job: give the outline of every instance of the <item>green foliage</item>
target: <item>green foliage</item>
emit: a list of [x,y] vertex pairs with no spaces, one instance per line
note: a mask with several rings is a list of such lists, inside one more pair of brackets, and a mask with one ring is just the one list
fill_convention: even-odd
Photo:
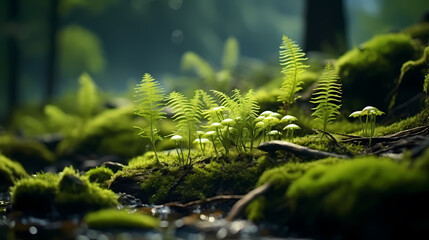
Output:
[[107,182],[110,180],[114,173],[112,170],[106,167],[100,166],[102,167],[98,167],[91,169],[84,174],[84,176],[88,178],[88,180],[92,183],[97,183],[101,185],[99,186],[105,187],[107,186]]
[[[335,116],[339,114],[339,110],[341,106],[341,84],[338,83],[339,77],[331,64],[328,64],[323,72],[317,87],[314,91],[312,99],[309,101],[313,103],[318,105],[312,109],[315,111],[311,115],[315,117],[315,121],[323,126],[323,131],[325,132],[329,123],[335,120]],[[323,132],[322,137],[325,136]]]
[[79,89],[77,98],[78,108],[80,113],[85,120],[94,114],[99,105],[99,101],[97,91],[97,87],[88,73],[83,73],[79,78],[80,89]]
[[153,229],[159,227],[159,220],[152,216],[136,212],[134,213],[130,213],[125,210],[111,209],[106,209],[93,212],[89,213],[84,217],[84,221],[90,228],[95,229]]
[[382,230],[389,234],[400,232],[407,236],[411,233],[415,234],[415,230],[421,230],[428,225],[427,217],[418,213],[427,209],[426,204],[428,199],[429,187],[427,174],[414,169],[409,169],[388,159],[373,157],[366,157],[361,159],[356,159],[332,166],[318,166],[308,171],[300,178],[291,184],[287,192],[287,196],[294,223],[304,229],[310,229],[317,233],[346,234],[345,239],[351,236],[361,238],[370,238],[362,234],[369,222],[382,223]]
[[11,186],[15,184],[15,182],[22,178],[28,177],[27,173],[20,163],[13,161],[0,153],[0,191],[4,191],[6,190]]
[[83,177],[71,167],[66,167],[61,173],[57,174],[48,173],[38,174],[34,177],[21,179],[11,188],[11,202],[14,210],[22,211],[26,214],[45,215],[49,215],[55,210],[62,214],[79,214],[104,208],[115,207],[118,203],[115,194],[109,190],[100,188],[98,184],[90,183],[86,177]]
[[191,154],[190,154],[192,143],[195,139],[195,135],[202,117],[203,106],[202,101],[202,90],[196,90],[193,98],[191,99],[186,98],[183,94],[176,92],[172,92],[168,97],[168,104],[172,109],[175,113],[173,118],[177,123],[176,130],[174,134],[184,137],[187,141],[188,151],[187,157],[183,161],[183,165],[191,165]]
[[160,85],[150,74],[146,73],[143,78],[140,84],[138,84],[135,93],[136,101],[137,105],[135,110],[135,114],[141,116],[146,122],[143,127],[135,127],[140,130],[139,135],[144,138],[148,138],[151,142],[154,151],[157,155],[155,142],[163,138],[159,135],[159,131],[156,127],[161,119],[165,118],[165,114],[163,111],[164,107],[162,103],[164,96],[163,90]]
[[303,80],[302,79],[302,75],[305,70],[308,66],[302,63],[307,60],[301,48],[292,40],[283,34],[282,43],[280,47],[280,65],[282,65],[283,82],[281,88],[282,92],[278,99],[280,101],[283,103],[285,112],[289,107],[289,106],[297,100],[300,97],[295,94],[302,89]]
[[63,72],[74,77],[84,71],[88,71],[92,73],[99,73],[105,68],[105,62],[101,47],[101,43],[97,36],[88,30],[76,25],[69,25],[60,30],[59,35],[59,46],[61,54],[60,65]]

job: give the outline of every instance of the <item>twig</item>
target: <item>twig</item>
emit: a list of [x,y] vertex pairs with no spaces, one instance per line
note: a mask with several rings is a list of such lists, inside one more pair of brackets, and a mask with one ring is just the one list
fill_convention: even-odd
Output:
[[306,147],[288,142],[284,141],[268,141],[270,142],[263,143],[258,146],[258,149],[270,153],[272,153],[278,150],[286,151],[290,152],[315,159],[330,157],[345,158],[349,158],[348,156],[317,150]]
[[243,198],[245,196],[243,195],[220,195],[212,197],[202,200],[197,200],[182,204],[177,202],[172,202],[164,204],[164,206],[174,207],[181,208],[188,208],[196,205],[200,205],[202,204],[216,202],[220,201],[233,200],[239,200]]
[[230,221],[237,219],[241,214],[246,206],[255,199],[266,192],[270,189],[271,185],[270,183],[267,183],[263,185],[254,189],[241,198],[238,202],[236,202],[229,213],[225,219],[225,220]]

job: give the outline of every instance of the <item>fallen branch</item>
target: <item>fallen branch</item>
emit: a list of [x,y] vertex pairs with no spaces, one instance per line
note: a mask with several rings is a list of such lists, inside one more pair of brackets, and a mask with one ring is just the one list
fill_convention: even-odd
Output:
[[244,209],[247,205],[258,197],[263,194],[270,189],[271,185],[270,183],[267,183],[263,185],[254,189],[248,193],[237,202],[234,205],[229,213],[225,219],[225,220],[230,221],[237,219],[242,213]]
[[173,202],[164,204],[164,206],[180,208],[188,208],[199,205],[204,204],[222,201],[233,200],[239,200],[243,198],[245,196],[243,195],[219,195],[217,196],[212,197],[202,200],[197,200],[182,204],[177,202]]
[[258,146],[258,149],[269,153],[273,153],[278,150],[285,151],[300,155],[314,159],[317,159],[330,157],[345,158],[349,158],[349,156],[332,153],[313,149],[299,145],[284,141],[268,141],[270,142],[263,143]]

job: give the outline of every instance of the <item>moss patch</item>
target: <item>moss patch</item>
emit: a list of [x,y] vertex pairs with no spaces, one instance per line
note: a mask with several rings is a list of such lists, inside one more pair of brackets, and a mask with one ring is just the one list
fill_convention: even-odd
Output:
[[20,163],[11,160],[5,156],[1,154],[0,155],[0,191],[6,191],[10,186],[14,185],[16,181],[20,179],[28,176],[27,173]]
[[[384,100],[395,85],[395,79],[399,76],[401,67],[404,62],[416,58],[417,52],[416,48],[409,36],[404,34],[387,34],[376,36],[363,44],[360,48],[355,48],[349,51],[339,58],[336,64],[342,82],[343,98],[343,109],[352,112],[365,106],[377,104],[377,107],[383,111],[387,111],[388,102]],[[413,88],[415,93],[421,91],[421,86],[407,86]]]
[[[287,192],[287,196],[294,226],[302,230],[324,235],[328,235],[341,233],[345,236],[354,237],[361,239],[377,236],[378,233],[383,233],[388,239],[398,234],[416,234],[416,232],[425,231],[429,225],[426,215],[428,211],[427,202],[429,198],[429,183],[427,175],[423,172],[414,169],[410,169],[395,163],[390,160],[374,157],[368,157],[357,159],[333,166],[317,166],[292,183]],[[377,232],[370,231],[378,228]]]
[[162,166],[155,165],[154,154],[150,152],[142,156],[131,160],[128,166],[114,175],[110,183],[110,187],[115,191],[128,193],[137,196],[144,202],[158,204],[173,201],[187,202],[193,200],[206,198],[221,194],[244,194],[248,191],[253,188],[260,174],[266,169],[275,164],[269,161],[265,156],[251,155],[230,156],[231,161],[223,158],[216,159],[212,158],[203,159],[199,157],[191,167],[185,168],[180,168],[177,163],[177,156],[171,152],[164,152],[159,154],[160,159]]
[[306,171],[319,165],[332,165],[345,161],[341,159],[332,158],[328,158],[316,161],[304,163],[292,162],[284,164],[284,165],[267,170],[262,174],[257,183],[257,187],[269,182],[272,184],[272,188],[265,195],[258,198],[250,204],[246,211],[248,218],[254,221],[265,220],[276,222],[287,222],[288,210],[285,206],[286,198],[285,194],[291,183],[302,176]]
[[90,228],[97,229],[134,229],[153,229],[159,227],[159,220],[151,216],[139,213],[128,213],[126,210],[108,209],[98,211],[89,213],[84,217],[85,224],[86,222]]
[[107,187],[107,182],[110,180],[114,173],[111,169],[101,166],[103,167],[98,167],[91,169],[84,174],[84,176],[86,176],[90,182],[100,184],[100,186],[105,187]]
[[48,215],[53,212],[57,211],[61,214],[80,214],[104,208],[115,207],[118,203],[115,194],[109,190],[100,188],[98,184],[92,183],[86,178],[81,176],[72,168],[65,168],[62,173],[58,174],[46,173],[42,174],[38,174],[34,177],[19,180],[11,189],[11,201],[13,209],[22,211],[27,214],[32,215]]

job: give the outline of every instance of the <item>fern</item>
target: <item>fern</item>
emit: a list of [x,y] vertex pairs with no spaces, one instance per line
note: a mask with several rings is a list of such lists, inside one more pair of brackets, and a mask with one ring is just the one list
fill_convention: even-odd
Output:
[[207,83],[212,85],[216,83],[215,71],[214,70],[207,61],[206,61],[194,52],[185,52],[182,58],[182,69],[187,71],[192,70],[196,72],[199,77],[203,79]]
[[256,118],[259,107],[256,100],[253,90],[250,90],[243,96],[240,91],[241,90],[235,89],[231,98],[224,93],[219,91],[213,90],[212,91],[220,100],[221,105],[225,107],[229,112],[228,117],[235,120],[235,127],[237,130],[237,134],[233,140],[238,150],[242,148],[246,149],[245,142],[246,138],[250,138],[251,143],[250,148],[253,149],[253,140],[255,136],[256,129],[255,128],[254,119]]
[[239,58],[239,44],[236,38],[232,37],[229,37],[225,43],[224,48],[222,60],[222,66],[223,70],[232,71],[234,70],[237,65]]
[[176,131],[174,133],[175,135],[179,135],[185,138],[188,142],[188,154],[186,158],[188,162],[183,164],[187,165],[191,164],[190,154],[192,142],[195,140],[195,136],[197,129],[199,125],[202,114],[202,107],[203,103],[201,98],[204,95],[202,90],[196,90],[193,98],[189,99],[182,94],[178,92],[171,92],[167,99],[169,104],[175,113],[173,117],[174,120],[177,121]]
[[159,164],[159,160],[156,149],[156,141],[161,140],[163,138],[159,135],[159,131],[157,127],[158,124],[161,119],[165,118],[165,114],[163,111],[164,107],[162,102],[164,98],[164,91],[160,85],[150,74],[146,73],[143,77],[142,82],[136,86],[135,91],[135,96],[137,105],[135,109],[135,114],[140,116],[146,121],[146,125],[142,127],[134,126],[140,130],[139,135],[144,138],[148,138],[152,145],[153,149],[155,153],[157,163]]
[[279,59],[282,66],[283,82],[281,88],[281,94],[277,99],[282,102],[284,106],[284,110],[287,111],[288,107],[300,97],[295,94],[302,89],[303,80],[302,79],[302,74],[307,66],[302,62],[307,60],[307,59],[299,46],[287,36],[283,35],[282,42],[280,49],[280,55]]
[[341,106],[341,84],[337,83],[337,81],[339,78],[334,68],[330,63],[325,68],[320,79],[318,86],[315,90],[312,97],[310,101],[312,103],[317,104],[317,106],[313,108],[314,112],[311,116],[314,116],[316,121],[323,125],[323,131],[322,138],[327,127],[328,123],[332,122],[339,113],[339,109]]
[[98,105],[99,101],[97,92],[97,88],[95,84],[89,74],[85,73],[83,73],[79,78],[80,89],[79,89],[77,98],[79,110],[80,114],[82,115],[84,119],[89,118],[95,111]]

